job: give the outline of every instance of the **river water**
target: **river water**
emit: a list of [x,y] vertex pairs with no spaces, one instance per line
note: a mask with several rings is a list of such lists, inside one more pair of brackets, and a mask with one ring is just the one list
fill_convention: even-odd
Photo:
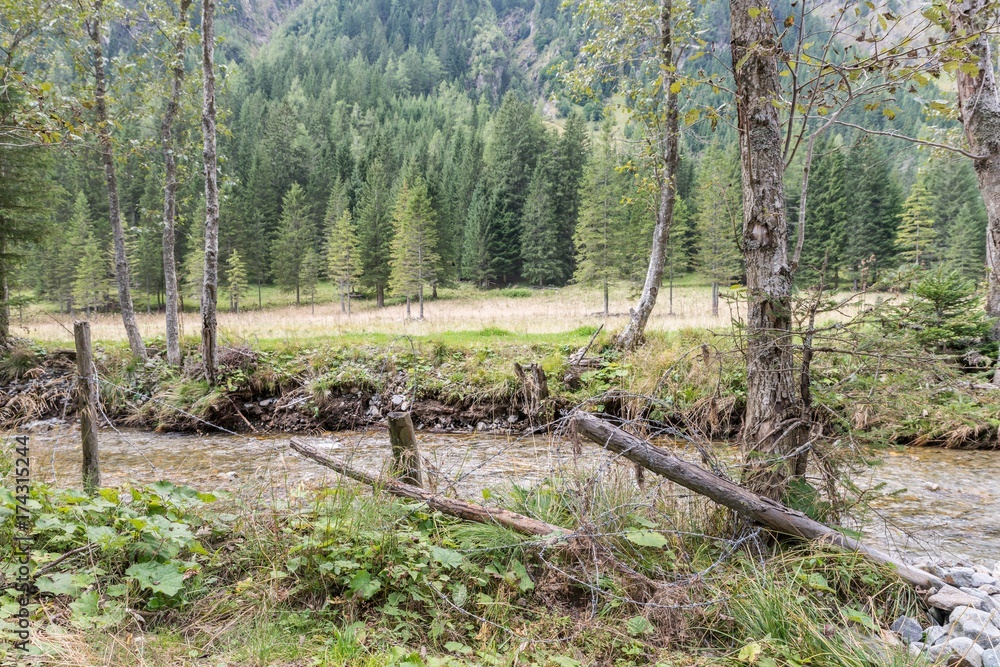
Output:
[[[1000,451],[966,451],[923,448],[886,453],[881,464],[853,480],[862,490],[882,487],[862,521],[866,540],[888,549],[918,556],[969,558],[990,566],[1000,557]],[[288,449],[288,437],[179,434],[110,429],[101,433],[101,464],[103,485],[168,480],[206,490],[223,489],[264,498],[284,494],[298,486],[317,487],[341,483],[339,476]],[[443,434],[420,432],[417,440],[439,491],[451,490],[468,499],[481,498],[483,489],[497,490],[513,483],[525,484],[568,474],[603,474],[624,463],[586,442],[575,451],[571,441],[546,435],[519,438],[493,434]],[[78,429],[62,427],[31,434],[32,478],[62,486],[79,486],[81,459]],[[387,432],[374,430],[301,438],[333,456],[374,472],[384,466],[389,450]],[[700,461],[699,453],[678,445],[673,451],[686,460]],[[722,447],[720,460],[728,457]]]

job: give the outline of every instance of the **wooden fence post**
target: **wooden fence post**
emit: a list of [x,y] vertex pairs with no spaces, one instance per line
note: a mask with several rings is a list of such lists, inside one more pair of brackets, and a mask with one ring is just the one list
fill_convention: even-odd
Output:
[[410,412],[391,412],[388,416],[388,423],[392,454],[393,466],[393,472],[405,483],[422,488],[422,478],[419,454],[414,428]]
[[98,438],[96,429],[98,396],[91,349],[91,335],[89,322],[77,320],[74,324],[74,334],[76,349],[77,373],[77,396],[80,420],[83,456],[83,485],[86,493],[93,495],[101,483],[98,450]]

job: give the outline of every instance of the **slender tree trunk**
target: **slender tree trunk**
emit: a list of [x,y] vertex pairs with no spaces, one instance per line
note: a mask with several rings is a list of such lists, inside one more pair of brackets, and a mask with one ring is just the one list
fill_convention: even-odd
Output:
[[384,291],[384,286],[379,283],[376,287],[377,305],[378,308],[381,308],[385,306]]
[[115,270],[121,314],[131,350],[135,357],[147,359],[146,350],[137,325],[130,288],[130,278],[121,213],[114,152],[106,99],[106,76],[102,42],[103,38],[102,21],[103,0],[95,0],[94,14],[88,27],[93,51],[93,62],[95,81],[95,106],[100,153],[104,169],[109,203],[109,217],[112,230],[115,254]]
[[636,348],[644,340],[644,330],[655,304],[662,279],[673,215],[676,191],[676,175],[679,158],[678,139],[679,132],[677,95],[669,90],[677,77],[674,72],[671,18],[672,14],[672,0],[661,0],[660,23],[660,41],[659,56],[661,69],[664,75],[665,111],[663,134],[659,139],[661,144],[660,187],[660,198],[653,235],[653,244],[642,295],[636,308],[630,310],[630,318],[626,328],[615,338],[615,345],[621,349],[628,350]]
[[347,314],[350,315],[351,313],[351,286],[352,285],[348,284],[347,295]]
[[603,282],[603,294],[604,314],[605,318],[609,316],[609,282],[606,278]]
[[781,50],[774,33],[770,4],[765,0],[731,0],[731,38],[735,77],[743,191],[744,222],[742,236],[748,291],[747,332],[747,406],[742,433],[745,459],[744,482],[755,492],[778,500],[783,494],[794,463],[788,458],[798,448],[801,426],[795,394],[795,380],[791,333],[791,299],[792,277],[787,254],[787,222],[785,213],[783,183],[782,136],[777,102],[780,97],[778,66]]
[[[5,258],[0,255],[0,284],[0,291],[2,291],[2,303],[0,303],[0,348],[6,348],[9,337],[10,316],[9,299],[9,288],[7,276],[7,263]],[[5,255],[5,248],[2,253]]]
[[346,297],[343,283],[341,283],[340,288],[341,292],[340,297],[341,295],[341,309],[342,313],[347,313],[346,302]]
[[258,289],[258,309],[262,309],[262,280],[260,275],[258,275],[257,285]]
[[407,319],[411,319],[411,301],[410,296],[406,296],[406,317]]
[[219,207],[217,175],[215,85],[214,62],[214,22],[215,0],[203,0],[202,26],[203,78],[203,107],[202,118],[206,213],[205,236],[204,278],[201,305],[202,327],[202,349],[206,381],[214,386],[216,377],[217,313]]
[[176,172],[176,159],[173,142],[173,125],[178,114],[185,72],[184,61],[188,11],[192,0],[180,0],[177,33],[173,55],[171,92],[162,124],[161,135],[165,164],[162,246],[164,277],[166,296],[165,318],[166,322],[166,354],[168,365],[179,366],[181,362],[178,317],[178,284],[175,253],[175,230],[177,179]]
[[419,307],[419,319],[422,320],[424,319],[424,293],[423,284],[421,284],[418,291]]
[[[988,215],[986,238],[986,249],[988,276],[986,311],[991,317],[1000,318],[1000,94],[998,87],[987,29],[992,27],[994,13],[985,0],[951,1],[949,8],[954,34],[958,36],[978,34],[965,46],[978,68],[974,74],[970,68],[960,67],[956,71],[960,118],[972,152],[982,157],[974,161],[979,187]],[[1000,339],[1000,319],[991,331],[995,339]],[[993,382],[1000,385],[1000,363]]]
[[712,286],[712,292],[711,296],[712,304],[712,313],[713,317],[718,317],[719,313],[719,285],[718,281],[713,281]]

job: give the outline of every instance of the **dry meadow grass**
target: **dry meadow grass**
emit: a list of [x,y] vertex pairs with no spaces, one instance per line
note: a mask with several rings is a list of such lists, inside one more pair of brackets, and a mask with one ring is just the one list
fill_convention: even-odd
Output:
[[[503,291],[479,291],[468,288],[442,291],[442,299],[425,301],[424,320],[407,319],[404,305],[392,305],[378,310],[372,301],[354,301],[351,315],[342,314],[339,302],[316,303],[314,311],[308,303],[234,313],[223,311],[218,314],[222,339],[231,341],[263,339],[300,339],[328,336],[378,334],[426,335],[497,328],[519,334],[548,334],[566,332],[582,326],[595,326],[605,322],[600,290],[571,286],[559,289],[533,289],[528,296],[505,296]],[[649,325],[651,330],[671,330],[687,328],[718,328],[730,323],[730,304],[721,302],[719,318],[711,316],[711,291],[708,286],[674,287],[673,315],[669,314],[668,294],[665,288]],[[15,312],[11,322],[17,334],[41,341],[72,344],[72,317],[64,313],[52,313],[36,307],[25,311],[20,319]],[[615,330],[623,326],[636,296],[632,286],[622,285],[612,289],[608,327]],[[124,331],[118,313],[90,316],[94,340],[125,340]],[[140,329],[146,338],[164,335],[163,313],[150,314],[138,314]],[[194,335],[199,331],[200,319],[197,313],[187,312],[182,315],[182,335]],[[414,318],[418,311],[415,302],[411,307]]]
[[[601,291],[592,288],[573,286],[556,289],[530,289],[480,291],[467,286],[442,291],[440,300],[426,300],[424,320],[415,319],[418,311],[416,302],[411,307],[413,318],[407,319],[404,304],[394,304],[378,310],[371,300],[353,301],[352,315],[342,313],[339,302],[325,301],[314,305],[281,305],[237,314],[223,310],[219,314],[221,341],[228,342],[267,340],[298,340],[333,336],[400,335],[417,336],[478,331],[492,327],[517,334],[556,334],[605,323],[610,330],[617,330],[624,326],[630,308],[637,298],[637,287],[621,283],[611,290],[610,317],[604,318]],[[672,315],[670,309],[668,288],[664,286],[649,325],[651,332],[697,328],[717,330],[728,327],[733,318],[745,312],[744,306],[733,299],[722,299],[718,318],[711,314],[711,288],[706,285],[674,286]],[[36,306],[11,317],[15,334],[43,342],[72,344],[72,317],[65,313],[55,313]],[[93,338],[102,341],[118,341],[126,339],[118,313],[91,315]],[[163,313],[137,314],[141,331],[146,338],[164,336]],[[181,317],[182,335],[196,336],[201,325],[198,313],[186,312]]]

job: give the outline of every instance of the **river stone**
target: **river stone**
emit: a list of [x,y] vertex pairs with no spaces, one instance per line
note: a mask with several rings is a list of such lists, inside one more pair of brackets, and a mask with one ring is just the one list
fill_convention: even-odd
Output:
[[990,650],[986,650],[982,657],[983,667],[1000,667],[1000,649],[994,649]]
[[950,618],[959,634],[974,641],[984,649],[1000,648],[1000,629],[995,624],[1000,618],[1000,614],[994,613],[989,613],[966,607],[958,607],[952,613]]
[[969,587],[973,585],[973,576],[978,573],[970,567],[958,567],[948,570],[944,578],[946,582],[953,585],[958,588]]
[[984,611],[1000,613],[1000,608],[991,597],[982,591],[974,588],[962,588],[961,591],[970,595],[980,600],[983,603],[977,607]]
[[907,651],[910,656],[915,658],[919,656],[925,645],[923,642],[918,642],[909,643]]
[[979,572],[975,572],[972,577],[970,587],[977,588],[984,586],[991,586],[996,585],[997,582],[995,578],[991,575]]
[[980,608],[984,603],[980,598],[969,594],[949,585],[945,585],[936,593],[930,596],[927,601],[929,605],[949,612],[960,606],[967,606],[976,608]]
[[897,633],[904,642],[908,644],[915,642],[919,642],[923,636],[923,630],[920,622],[916,619],[905,616],[901,616],[893,622],[890,628],[893,632]]
[[954,630],[952,626],[932,626],[926,630],[924,641],[929,646],[943,644],[954,635]]

